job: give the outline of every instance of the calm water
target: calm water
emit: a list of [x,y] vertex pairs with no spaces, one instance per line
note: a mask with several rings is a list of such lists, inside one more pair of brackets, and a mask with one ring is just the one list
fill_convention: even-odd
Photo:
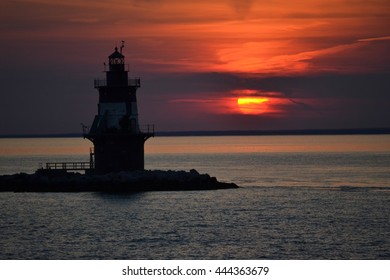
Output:
[[[390,259],[390,208],[390,136],[312,136],[158,137],[148,140],[146,147],[146,169],[194,169],[215,176],[222,181],[234,182],[240,185],[241,189],[195,192],[153,192],[128,195],[113,195],[97,193],[0,193],[0,259],[262,259]],[[38,167],[40,162],[55,161],[87,161],[90,143],[86,140],[74,138],[52,139],[0,139],[0,174],[23,172],[31,173]]]

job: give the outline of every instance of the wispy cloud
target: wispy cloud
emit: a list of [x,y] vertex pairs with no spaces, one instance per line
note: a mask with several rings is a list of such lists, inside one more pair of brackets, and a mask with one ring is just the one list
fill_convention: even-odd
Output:
[[381,37],[375,37],[371,38],[359,39],[358,42],[366,42],[381,41],[385,41],[390,40],[390,36],[385,36]]

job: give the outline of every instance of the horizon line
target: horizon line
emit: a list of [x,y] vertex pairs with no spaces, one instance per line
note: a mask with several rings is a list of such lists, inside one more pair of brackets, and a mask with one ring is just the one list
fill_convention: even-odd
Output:
[[[276,135],[274,136],[293,135],[363,135],[386,134],[390,134],[390,126],[385,128],[356,128],[334,129],[288,129],[266,130],[202,130],[180,131],[156,131],[154,135],[158,137],[165,136],[269,136]],[[77,133],[73,132],[71,133],[42,133],[20,134],[0,134],[0,138],[50,138],[83,137],[83,133]]]

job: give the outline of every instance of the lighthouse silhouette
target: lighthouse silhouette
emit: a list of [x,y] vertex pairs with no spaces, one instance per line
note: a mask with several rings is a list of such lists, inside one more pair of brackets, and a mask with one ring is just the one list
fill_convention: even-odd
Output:
[[94,169],[95,173],[100,174],[123,171],[144,170],[144,144],[147,139],[154,136],[154,125],[147,125],[142,127],[139,125],[136,92],[140,85],[140,78],[128,78],[129,67],[125,62],[125,57],[122,53],[124,42],[121,43],[120,52],[116,46],[114,51],[108,58],[108,71],[105,66],[106,79],[96,79],[93,84],[99,92],[98,112],[89,131],[84,133],[84,137],[90,140],[94,144],[94,148],[91,152],[91,160],[94,164]]

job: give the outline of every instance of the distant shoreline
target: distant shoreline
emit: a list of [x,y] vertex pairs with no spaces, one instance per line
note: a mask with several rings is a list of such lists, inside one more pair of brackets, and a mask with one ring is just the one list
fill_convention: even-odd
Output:
[[[390,134],[390,128],[366,128],[364,129],[312,129],[290,130],[235,130],[213,131],[165,131],[155,132],[155,136],[193,136],[271,136],[316,135],[376,135]],[[83,137],[82,133],[62,133],[60,134],[14,134],[0,135],[0,138],[68,138]]]

